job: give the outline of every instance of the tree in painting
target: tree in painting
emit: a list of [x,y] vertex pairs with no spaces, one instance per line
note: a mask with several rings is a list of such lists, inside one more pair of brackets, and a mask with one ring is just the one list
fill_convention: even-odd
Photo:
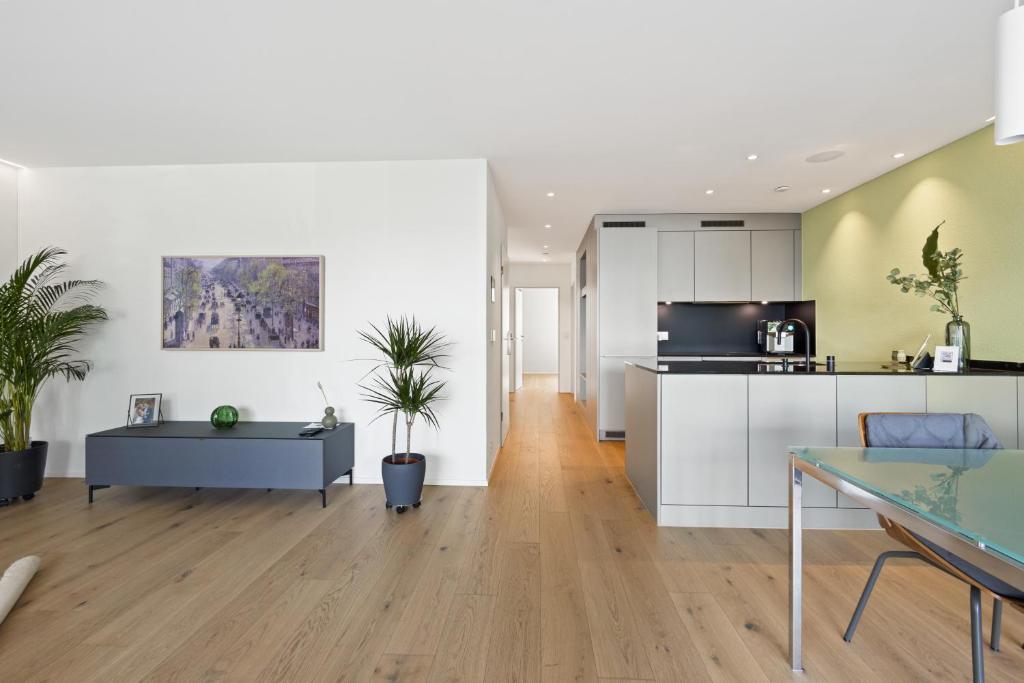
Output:
[[163,297],[162,348],[191,349],[279,349],[316,350],[321,349],[320,326],[320,291],[322,260],[318,257],[164,257],[163,262]]

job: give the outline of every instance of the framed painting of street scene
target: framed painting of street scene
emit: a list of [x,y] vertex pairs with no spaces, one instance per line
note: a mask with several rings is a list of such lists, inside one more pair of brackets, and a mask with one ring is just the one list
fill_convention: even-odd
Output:
[[162,348],[184,350],[273,350],[318,351],[323,349],[322,328],[323,256],[175,256],[162,258]]

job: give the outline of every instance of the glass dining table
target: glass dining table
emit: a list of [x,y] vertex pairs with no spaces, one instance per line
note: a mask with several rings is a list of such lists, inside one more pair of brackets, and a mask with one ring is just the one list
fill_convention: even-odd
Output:
[[917,449],[909,448],[790,448],[790,487],[789,510],[790,548],[790,664],[793,671],[802,671],[802,491],[804,475],[810,476],[902,526],[1013,586],[1024,587],[1024,450]]

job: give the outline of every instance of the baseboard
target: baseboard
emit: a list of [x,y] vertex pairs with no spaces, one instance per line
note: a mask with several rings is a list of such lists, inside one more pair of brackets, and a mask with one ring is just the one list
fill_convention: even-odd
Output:
[[71,470],[73,471],[57,472],[45,472],[44,476],[47,478],[78,478],[85,479],[85,470]]
[[[427,477],[423,485],[437,486],[485,487],[489,485],[486,480],[465,480],[443,479],[434,479]],[[356,475],[352,478],[355,484],[365,484],[382,485],[382,481],[381,477],[363,476]],[[336,480],[337,484],[347,483],[348,479],[346,475]]]
[[[703,506],[664,505],[660,507],[659,526],[682,527],[759,528],[788,528],[788,507]],[[872,511],[865,509],[841,508],[814,508],[804,507],[803,512],[803,521],[805,529],[878,529],[877,515]]]
[[[489,483],[485,480],[465,480],[443,479],[433,479],[428,477],[425,481],[425,485],[438,486],[486,487]],[[353,477],[354,484],[370,484],[381,485],[382,481],[381,477],[366,476],[362,477],[357,475]],[[70,478],[85,479],[85,471],[77,473],[72,472],[66,473],[46,473],[45,478]],[[344,475],[333,482],[337,484],[347,484],[348,480],[347,475]]]

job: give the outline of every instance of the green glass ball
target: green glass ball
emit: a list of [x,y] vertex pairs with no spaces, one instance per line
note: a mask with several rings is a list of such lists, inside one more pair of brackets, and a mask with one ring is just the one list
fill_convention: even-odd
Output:
[[213,427],[217,429],[227,429],[233,427],[238,421],[238,410],[232,406],[228,405],[221,405],[213,410],[210,417],[210,421]]

